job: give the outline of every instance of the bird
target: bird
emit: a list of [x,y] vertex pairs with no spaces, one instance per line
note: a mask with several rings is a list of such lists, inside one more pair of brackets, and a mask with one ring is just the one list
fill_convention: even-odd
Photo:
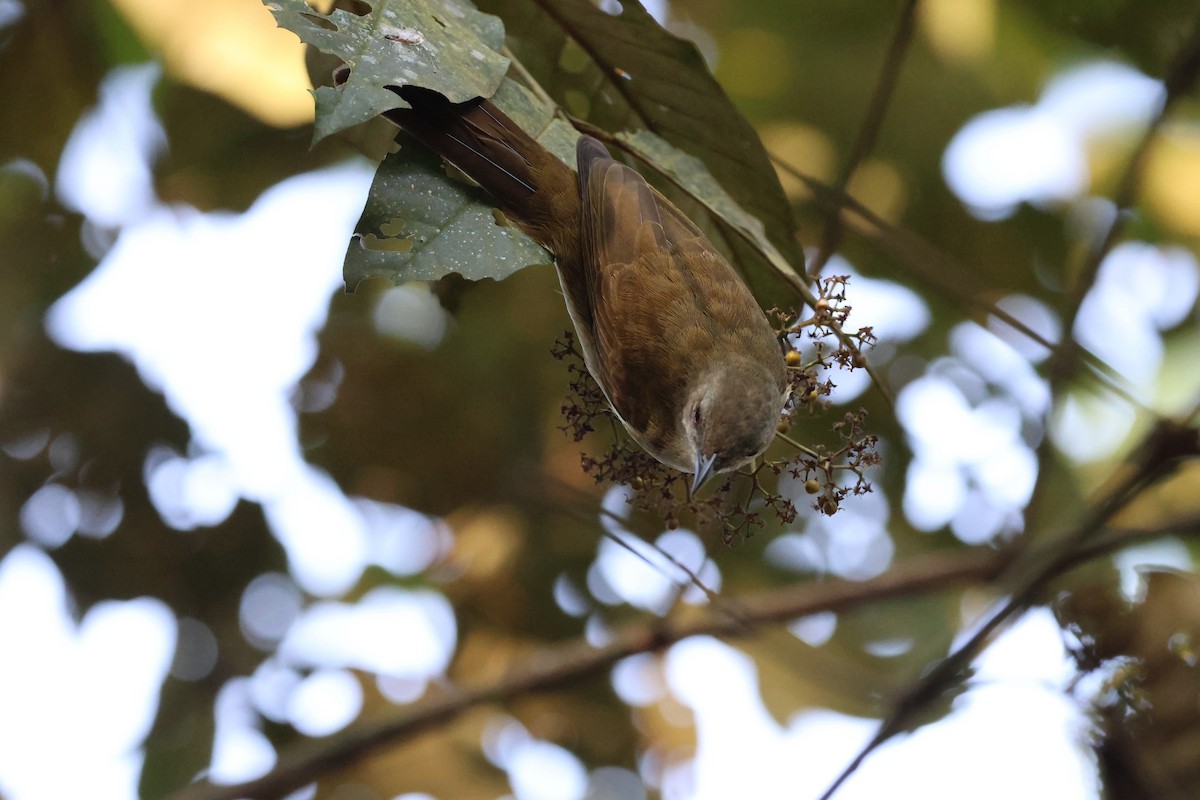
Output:
[[410,86],[395,89],[410,107],[385,112],[384,116],[451,163],[486,191],[510,220],[551,253],[586,367],[631,438],[657,461],[691,476],[692,495],[713,475],[737,469],[760,456],[773,439],[786,398],[787,373],[780,341],[756,300],[729,262],[689,218],[632,168],[614,158],[599,140],[584,133],[577,141],[575,171],[531,137],[486,97],[455,104],[433,90]]

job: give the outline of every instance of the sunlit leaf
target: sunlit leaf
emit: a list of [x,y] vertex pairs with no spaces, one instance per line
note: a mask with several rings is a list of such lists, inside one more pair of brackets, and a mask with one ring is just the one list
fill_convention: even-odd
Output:
[[386,87],[413,84],[434,90],[457,102],[494,93],[510,63],[497,52],[503,44],[503,25],[497,18],[477,12],[466,0],[401,0],[365,1],[371,12],[361,16],[339,9],[322,16],[302,0],[273,0],[267,3],[279,25],[297,34],[304,42],[341,59],[352,68],[349,79],[343,86],[318,88],[315,92],[318,111],[314,134],[315,141],[368,120],[388,110],[409,105]]

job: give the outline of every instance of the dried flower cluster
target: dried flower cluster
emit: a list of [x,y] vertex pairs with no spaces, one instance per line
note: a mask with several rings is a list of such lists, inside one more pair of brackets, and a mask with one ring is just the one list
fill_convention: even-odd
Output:
[[582,469],[599,483],[620,484],[630,488],[630,503],[639,510],[660,518],[669,530],[686,522],[701,529],[718,528],[726,544],[748,537],[772,516],[785,526],[797,519],[797,503],[802,492],[812,497],[813,509],[828,515],[835,514],[846,497],[871,491],[864,471],[879,462],[875,436],[864,433],[865,409],[846,413],[832,425],[832,443],[806,446],[787,435],[798,417],[813,417],[826,411],[833,383],[821,374],[833,364],[851,370],[866,364],[861,351],[875,343],[870,327],[846,334],[840,342],[834,331],[843,330],[851,308],[845,301],[846,277],[834,276],[818,281],[819,298],[812,316],[802,320],[773,308],[771,312],[779,338],[786,344],[790,394],[779,424],[777,437],[790,447],[792,454],[783,458],[764,457],[754,465],[724,476],[724,481],[701,498],[689,495],[688,477],[658,462],[630,440],[584,365],[571,332],[556,341],[552,355],[567,362],[572,381],[562,407],[564,425],[560,428],[578,443],[600,428],[611,432],[611,443],[601,456],[581,454]]

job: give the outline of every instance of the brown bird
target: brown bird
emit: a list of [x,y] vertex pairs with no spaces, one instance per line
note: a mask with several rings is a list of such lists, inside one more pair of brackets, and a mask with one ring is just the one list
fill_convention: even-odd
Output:
[[780,345],[764,314],[734,269],[690,220],[634,170],[612,158],[599,140],[582,135],[576,148],[578,175],[521,129],[488,100],[478,99],[457,105],[429,90],[410,87],[397,90],[413,108],[388,112],[390,118],[482,186],[527,234],[551,251],[587,367],[629,433],[648,453],[664,464],[693,475],[693,493],[712,473],[732,470],[760,455],[772,440],[784,400],[786,377]]

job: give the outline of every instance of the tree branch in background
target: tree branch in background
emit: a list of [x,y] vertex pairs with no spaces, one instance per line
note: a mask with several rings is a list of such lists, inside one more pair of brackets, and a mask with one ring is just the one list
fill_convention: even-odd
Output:
[[[1196,412],[1181,421],[1160,421],[1094,500],[1080,524],[1045,548],[1030,550],[1012,561],[1000,583],[1012,585],[1010,597],[1000,609],[989,616],[970,638],[902,697],[877,733],[822,795],[820,800],[829,800],[875,749],[913,723],[923,710],[959,680],[996,630],[1032,605],[1047,582],[1077,561],[1079,552],[1090,552],[1089,543],[1114,514],[1160,478],[1172,471],[1182,458],[1200,456],[1200,436],[1189,425]],[[1164,102],[1128,161],[1114,199],[1117,208],[1107,231],[1079,271],[1079,278],[1072,286],[1063,342],[1056,348],[1051,367],[1051,388],[1054,393],[1071,370],[1070,363],[1079,353],[1070,333],[1084,296],[1093,283],[1100,265],[1123,231],[1128,209],[1134,202],[1150,147],[1176,100],[1195,86],[1200,70],[1200,17],[1166,75]],[[1048,442],[1042,443],[1038,470],[1044,473]]]
[[[855,172],[872,151],[877,140],[915,30],[915,18],[919,0],[907,0],[900,15],[863,122],[834,184],[835,191],[844,194]],[[840,210],[827,210],[827,221],[817,253],[807,269],[810,279],[816,278],[840,244],[843,230]]]
[[[971,662],[983,649],[997,630],[1033,605],[1050,580],[1081,561],[1082,556],[1092,557],[1106,551],[1088,546],[1114,515],[1147,488],[1176,468],[1183,459],[1200,457],[1200,431],[1166,420],[1151,431],[1137,448],[1090,505],[1081,523],[1045,547],[1021,552],[1007,564],[997,584],[1011,587],[1009,598],[1002,607],[985,619],[968,640],[933,668],[910,690],[896,702],[894,710],[871,741],[862,749],[821,796],[820,800],[829,800],[873,751],[897,734],[910,728],[916,719],[951,686],[962,680]],[[1116,539],[1114,543],[1126,544],[1128,540]]]
[[[469,710],[490,703],[501,703],[603,675],[627,656],[658,651],[691,636],[743,637],[821,611],[846,612],[883,601],[991,582],[1011,568],[1019,551],[972,550],[926,555],[903,562],[876,578],[859,582],[837,579],[817,583],[808,582],[734,599],[716,597],[708,610],[689,620],[658,620],[617,630],[609,644],[595,648],[580,638],[538,651],[529,658],[525,668],[491,684],[416,703],[390,719],[358,726],[327,739],[304,742],[284,754],[274,769],[259,779],[236,785],[215,785],[201,780],[177,792],[170,800],[227,800],[280,797],[318,779],[330,771],[346,767],[386,747],[396,746],[447,723]],[[1030,598],[1053,577],[1089,559],[1100,557],[1135,543],[1174,534],[1200,532],[1200,516],[1190,516],[1147,529],[1115,529],[1045,560],[1045,567],[1020,595]],[[1080,528],[1095,529],[1124,504],[1115,498],[1132,499],[1129,490],[1146,477],[1141,469],[1105,497]],[[934,686],[933,678],[956,673],[971,643],[944,661],[924,685]],[[977,648],[1004,618],[999,615],[971,641]],[[914,714],[928,693],[912,693],[905,714]],[[858,767],[868,750],[851,766]]]
[[984,550],[927,555],[898,565],[877,578],[860,582],[839,579],[799,584],[718,603],[693,620],[659,619],[615,631],[611,643],[597,649],[581,638],[532,653],[524,669],[493,683],[414,704],[390,720],[364,724],[327,739],[304,742],[283,755],[274,770],[256,780],[234,785],[215,785],[201,780],[176,793],[171,800],[225,800],[280,797],[317,779],[331,770],[343,768],[387,746],[394,746],[446,723],[468,710],[484,704],[508,702],[516,698],[603,675],[619,661],[631,655],[654,652],[694,635],[708,635],[731,638],[748,635],[760,629],[821,611],[847,611],[880,601],[923,594],[988,581],[1000,573],[1008,559],[1008,555]]

